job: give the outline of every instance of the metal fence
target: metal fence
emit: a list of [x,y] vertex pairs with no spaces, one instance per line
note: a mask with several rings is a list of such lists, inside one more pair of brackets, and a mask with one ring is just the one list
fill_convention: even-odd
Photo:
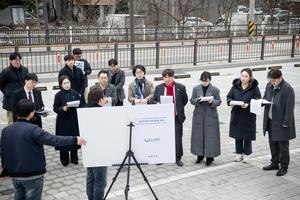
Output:
[[[161,25],[157,26],[141,27],[135,27],[135,41],[153,41],[172,40],[195,39],[229,37],[248,37],[248,25],[235,25],[227,26],[223,25],[205,26],[181,26],[177,27],[171,26],[166,27]],[[63,27],[58,28],[50,27],[49,30],[49,44],[69,44],[67,43],[75,44],[119,42],[126,42],[130,41],[130,30],[128,27],[122,28],[90,27],[78,27],[74,28],[70,26],[69,28]],[[1,27],[0,30],[0,45],[20,45],[18,46],[27,45],[45,45],[47,41],[45,30],[38,28],[29,29],[27,26],[26,29],[18,28],[14,30],[10,30],[9,28]],[[255,27],[254,36],[260,36],[294,34],[300,34],[300,24],[256,24]]]
[[[160,42],[138,43],[134,43],[134,53],[135,57],[134,64],[141,64],[145,66],[156,66],[157,69],[161,65],[187,64],[196,65],[201,62],[226,61],[231,62],[234,60],[258,58],[262,60],[266,57],[291,56],[300,55],[299,40],[295,35],[284,35],[280,36],[267,36],[248,38],[227,38],[215,39],[183,40],[176,43],[168,41]],[[63,57],[68,54],[72,54],[72,44],[62,46],[37,46],[34,48],[31,46],[15,46],[15,49],[10,49],[20,52],[22,56],[22,64],[28,67],[30,72],[41,73],[58,72],[64,65]],[[131,43],[108,43],[103,44],[79,46],[83,52],[83,57],[89,61],[93,70],[107,68],[107,61],[112,58],[116,58],[119,62],[118,64],[121,68],[130,67],[132,63],[131,60]],[[0,71],[8,65],[10,52],[4,52],[0,48],[0,60],[1,64]],[[50,51],[40,49],[52,48]]]

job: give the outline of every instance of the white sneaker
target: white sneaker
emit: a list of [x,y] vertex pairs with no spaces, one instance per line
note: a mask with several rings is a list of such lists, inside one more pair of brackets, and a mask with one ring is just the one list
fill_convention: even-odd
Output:
[[241,154],[237,154],[234,161],[237,162],[241,162],[243,159],[243,155]]
[[244,155],[243,161],[241,162],[245,163],[249,163],[250,161],[250,156],[248,155]]

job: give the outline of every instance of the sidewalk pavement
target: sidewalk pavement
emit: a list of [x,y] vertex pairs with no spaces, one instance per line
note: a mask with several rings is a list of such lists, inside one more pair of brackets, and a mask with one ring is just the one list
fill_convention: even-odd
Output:
[[[219,72],[221,76],[213,76],[211,83],[220,89],[222,104],[218,107],[221,135],[221,155],[215,159],[211,166],[206,167],[203,161],[199,164],[195,164],[196,157],[190,153],[190,142],[193,107],[189,102],[185,107],[186,119],[184,126],[184,135],[183,139],[184,155],[182,159],[184,166],[179,168],[175,163],[159,165],[145,165],[141,167],[159,200],[173,200],[226,199],[300,199],[300,141],[299,136],[295,139],[290,141],[290,150],[291,160],[288,172],[284,177],[276,177],[276,171],[263,171],[262,167],[270,163],[270,155],[267,137],[263,137],[262,128],[262,117],[257,115],[257,139],[253,143],[253,153],[248,164],[233,162],[235,156],[234,139],[229,138],[230,107],[226,106],[226,96],[232,84],[232,80],[239,76],[241,69],[245,67],[268,67],[274,65],[281,65],[284,79],[294,87],[296,98],[295,116],[296,122],[296,131],[300,129],[300,102],[299,98],[300,90],[300,68],[293,65],[300,61],[293,58],[279,61],[271,60],[267,62],[258,61],[254,63],[247,62],[193,67],[173,67],[178,74],[183,73],[191,74],[191,78],[174,80],[185,85],[190,99],[193,87],[199,83],[199,78],[204,69],[211,72]],[[87,199],[85,187],[86,170],[82,165],[82,159],[78,165],[70,164],[66,167],[61,165],[59,159],[59,153],[52,147],[45,146],[47,165],[47,172],[45,176],[43,195],[43,200],[61,199],[66,200]],[[131,166],[129,188],[129,199],[142,200],[155,199],[136,166]],[[109,194],[107,199],[114,200],[125,199],[124,192],[127,180],[127,171],[120,173]],[[46,106],[52,108],[54,96],[57,90],[52,90],[53,85],[57,85],[56,77],[53,81],[39,75],[40,79],[39,86],[47,86],[48,90],[42,92],[44,102]],[[0,180],[0,200],[13,199],[11,179]],[[267,71],[254,71],[253,75],[259,82],[259,87],[263,96],[267,79]],[[56,114],[52,114],[43,120],[44,129],[54,134]],[[145,77],[157,85],[163,81],[154,81],[154,77],[161,77],[161,71],[149,70]],[[108,167],[107,190],[119,167]],[[6,113],[0,108],[0,130],[6,126]],[[133,80],[130,70],[125,70],[127,75],[124,88],[126,94],[129,83]],[[97,80],[94,73],[89,80],[89,85],[93,85]],[[123,104],[130,106],[126,98]],[[81,150],[78,155],[81,159]]]

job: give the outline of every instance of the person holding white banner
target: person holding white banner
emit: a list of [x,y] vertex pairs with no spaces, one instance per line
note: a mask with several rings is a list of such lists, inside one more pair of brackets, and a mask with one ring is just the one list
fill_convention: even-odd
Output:
[[133,82],[130,83],[128,87],[128,101],[133,105],[137,105],[137,104],[141,105],[146,104],[151,104],[154,92],[154,86],[152,82],[145,78],[146,70],[144,66],[140,65],[136,65],[132,70],[132,73],[134,77],[136,77]]
[[[217,111],[217,107],[221,105],[221,101],[219,89],[211,84],[211,76],[209,72],[205,71],[201,75],[200,79],[201,83],[193,88],[192,96],[190,100],[191,104],[195,106],[193,113],[192,127],[191,144],[191,153],[198,156],[197,157],[196,163],[200,163],[206,156],[206,161],[205,165],[209,167],[214,160],[214,157],[220,156],[221,152],[220,137],[219,120]],[[202,100],[203,97],[211,97],[209,100],[203,101]]]
[[[241,70],[240,78],[233,79],[232,87],[227,95],[227,104],[232,107],[231,114],[229,132],[229,136],[235,139],[235,145],[236,153],[235,162],[250,163],[250,154],[252,154],[252,140],[256,140],[256,115],[250,112],[250,103],[251,99],[260,99],[261,95],[260,91],[258,87],[258,81],[253,78],[252,74],[252,70],[249,68],[245,68]],[[232,102],[243,102],[243,105],[238,105]]]
[[[103,199],[106,185],[107,185],[107,167],[101,166],[103,167],[88,167],[87,169],[86,184],[86,191],[88,198],[88,200]],[[89,92],[88,97],[88,103],[84,106],[87,107],[102,107],[105,103],[103,92],[101,88],[99,87],[95,87]]]
[[188,101],[188,97],[186,91],[186,87],[183,85],[174,81],[174,70],[172,69],[165,69],[162,73],[164,83],[161,84],[156,86],[154,93],[153,100],[153,104],[161,103],[161,96],[171,96],[173,100],[174,106],[175,128],[175,136],[176,158],[176,162],[177,166],[182,167],[183,165],[183,161],[182,163],[181,158],[183,155],[182,139],[183,133],[183,124],[186,118],[184,111],[184,108]]
[[[78,120],[77,117],[76,107],[68,107],[67,102],[77,101],[81,99],[78,92],[71,88],[71,80],[67,75],[62,75],[59,79],[59,84],[62,89],[57,93],[55,95],[53,107],[54,112],[57,113],[55,131],[56,135],[69,136],[79,136]],[[81,147],[78,145],[69,145],[67,146],[59,147],[55,147],[55,150],[60,150],[60,160],[63,166],[67,166],[69,163],[69,152],[71,152],[71,163],[78,165],[78,154],[77,150]],[[82,107],[81,103],[78,107]]]

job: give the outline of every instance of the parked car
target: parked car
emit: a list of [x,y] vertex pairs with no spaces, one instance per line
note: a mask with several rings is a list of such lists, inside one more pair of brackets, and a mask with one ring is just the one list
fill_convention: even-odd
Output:
[[[28,21],[26,22],[32,23],[36,23],[37,19],[37,18],[30,13],[28,12],[26,12],[24,13],[25,17],[25,22]],[[41,19],[40,17],[40,25],[43,25],[45,23],[44,19]]]
[[214,25],[210,22],[204,20],[198,17],[187,17],[183,20],[185,21],[180,21],[180,26],[184,25],[185,26],[212,26]]
[[276,10],[273,12],[273,16],[277,18],[279,22],[280,21],[284,21],[288,20],[290,14],[288,10]]
[[0,46],[5,45],[9,45],[7,46],[12,45],[13,45],[13,43],[10,39],[8,35],[4,33],[0,33]]

